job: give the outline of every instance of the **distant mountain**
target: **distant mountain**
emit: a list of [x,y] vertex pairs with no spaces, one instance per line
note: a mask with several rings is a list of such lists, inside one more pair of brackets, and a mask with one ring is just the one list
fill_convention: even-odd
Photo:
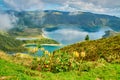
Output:
[[114,36],[119,35],[120,33],[120,32],[118,32],[107,30],[109,31],[105,31],[105,35],[104,33],[103,38]]
[[[15,14],[15,16],[19,18],[19,21],[17,23],[18,25],[17,26],[19,29],[20,30],[24,29],[24,27],[35,27],[33,28],[37,27],[38,28],[54,26],[59,25],[76,25],[80,27],[82,29],[89,32],[94,32],[98,31],[101,27],[107,26],[116,31],[120,31],[120,18],[113,16],[106,15],[100,14],[95,14],[88,12],[67,12],[52,10],[46,10],[44,11],[25,11],[21,12],[13,11],[5,11],[9,14]],[[55,30],[55,27],[54,28]]]

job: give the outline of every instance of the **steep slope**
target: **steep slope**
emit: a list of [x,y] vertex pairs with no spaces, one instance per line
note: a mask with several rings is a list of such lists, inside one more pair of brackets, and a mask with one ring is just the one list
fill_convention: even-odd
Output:
[[0,59],[0,80],[35,80],[39,79],[38,76],[40,76],[40,73],[36,71],[33,71],[28,68],[24,67],[25,66],[20,65],[7,61],[3,60],[5,59]]
[[64,53],[64,52],[67,53],[71,54],[77,51],[79,53],[80,57],[80,59],[82,59],[81,56],[82,53],[86,53],[84,54],[86,55],[84,59],[87,60],[91,60],[89,61],[93,60],[91,61],[97,60],[101,58],[104,58],[106,61],[111,62],[113,61],[120,62],[120,35],[112,37],[108,38],[105,38],[97,40],[87,41],[82,42],[67,46],[59,50]]
[[20,42],[22,41],[16,40],[13,38],[9,36],[0,34],[0,50],[2,50],[8,52],[22,52],[26,50],[23,46],[22,48],[22,44],[24,43]]

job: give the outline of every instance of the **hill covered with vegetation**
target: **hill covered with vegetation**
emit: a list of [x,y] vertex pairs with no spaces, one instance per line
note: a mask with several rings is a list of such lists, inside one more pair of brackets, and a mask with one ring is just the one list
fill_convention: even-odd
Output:
[[21,28],[20,28],[19,24],[18,27],[13,28],[8,31],[8,32],[11,36],[20,37],[18,36],[27,37],[41,37],[42,33],[42,32],[41,28],[37,28],[33,27],[34,28],[23,28],[25,29]]
[[79,53],[79,57],[81,60],[81,53],[85,53],[86,56],[85,56],[84,60],[91,61],[95,61],[101,58],[104,58],[106,61],[111,62],[120,62],[120,35],[116,36],[107,38],[103,38],[98,40],[93,40],[81,42],[67,46],[61,49],[60,48],[60,52],[64,53],[68,53],[71,54],[75,52],[75,51]]
[[120,74],[116,74],[119,73],[120,69],[120,65],[116,64],[110,65],[112,64],[109,64],[103,67],[99,67],[91,70],[92,71],[81,73],[73,71],[69,72],[61,72],[56,74],[48,72],[40,72],[32,70],[21,65],[16,64],[2,59],[0,59],[0,80],[59,80],[57,79],[62,80],[97,80],[101,79],[106,80],[119,80],[120,78],[119,79]]
[[0,50],[7,52],[22,52],[27,51],[25,50],[27,49],[22,46],[24,44],[20,41],[15,39],[14,38],[7,35],[4,35],[0,34]]

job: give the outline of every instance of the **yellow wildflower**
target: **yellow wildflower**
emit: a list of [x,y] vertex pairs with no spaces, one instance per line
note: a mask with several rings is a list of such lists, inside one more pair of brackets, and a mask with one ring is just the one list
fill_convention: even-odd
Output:
[[50,52],[48,52],[47,55],[50,56]]
[[32,48],[30,52],[35,53],[38,51],[38,48],[33,48],[33,50]]
[[76,51],[74,51],[73,54],[74,57],[79,57],[79,53]]
[[40,61],[40,58],[37,57],[36,60],[39,61]]
[[41,52],[42,51],[46,50],[44,48],[40,48]]
[[50,53],[46,50],[45,53],[46,54]]
[[86,53],[85,52],[81,52],[81,57],[85,58],[84,57],[86,56]]
[[48,52],[47,50],[43,53],[45,54],[49,56],[50,56],[49,50]]
[[45,68],[48,68],[50,66],[48,65],[44,65]]
[[57,58],[56,61],[59,62],[60,62],[60,58]]

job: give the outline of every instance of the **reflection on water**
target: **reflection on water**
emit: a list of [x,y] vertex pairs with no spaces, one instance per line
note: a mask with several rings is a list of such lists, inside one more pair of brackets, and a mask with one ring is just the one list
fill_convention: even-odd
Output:
[[97,39],[102,38],[102,36],[106,33],[103,33],[107,30],[112,30],[110,28],[106,27],[107,28],[102,28],[97,32],[87,32],[80,29],[76,27],[75,28],[73,27],[69,27],[71,28],[66,27],[62,28],[60,27],[59,29],[52,31],[47,31],[45,30],[43,31],[45,35],[46,36],[55,40],[63,44],[68,45],[66,44],[71,44],[76,42],[83,41],[84,40],[86,35],[89,35],[90,39],[93,40]]

